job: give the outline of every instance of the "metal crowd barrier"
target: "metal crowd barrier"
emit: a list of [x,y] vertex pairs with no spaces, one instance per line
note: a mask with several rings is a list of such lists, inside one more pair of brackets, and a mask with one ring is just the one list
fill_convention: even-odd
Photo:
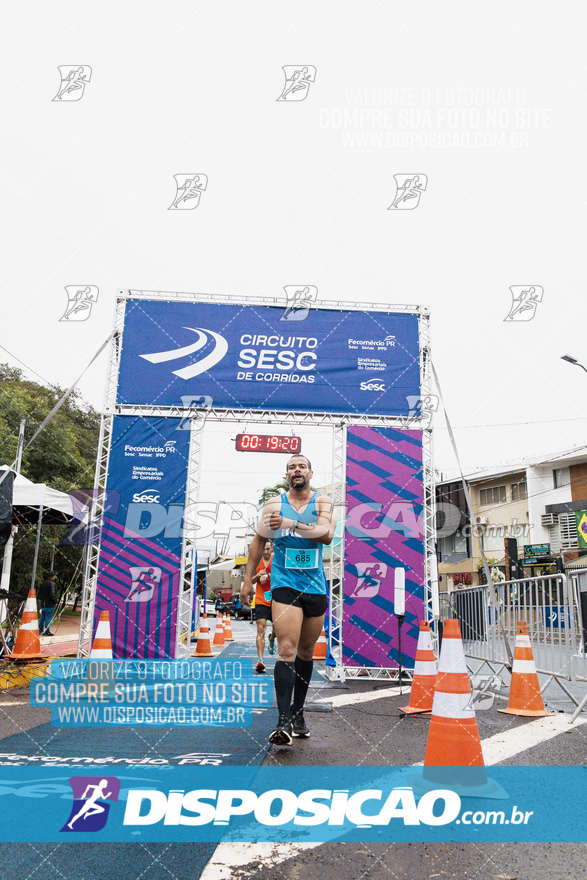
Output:
[[587,567],[586,569],[576,570],[569,574],[576,611],[576,627],[578,632],[579,640],[578,649],[573,659],[573,666],[575,678],[580,681],[587,681],[587,657],[585,653],[587,645],[586,633],[587,619]]
[[[566,692],[561,680],[570,681],[577,673],[576,658],[582,650],[583,638],[580,609],[576,596],[578,592],[573,580],[570,584],[565,573],[514,580],[495,584],[459,589],[451,593],[447,611],[459,620],[465,653],[470,658],[486,663],[495,671],[512,665],[518,621],[527,623],[537,671],[555,678]],[[580,671],[587,676],[587,666],[582,666]]]

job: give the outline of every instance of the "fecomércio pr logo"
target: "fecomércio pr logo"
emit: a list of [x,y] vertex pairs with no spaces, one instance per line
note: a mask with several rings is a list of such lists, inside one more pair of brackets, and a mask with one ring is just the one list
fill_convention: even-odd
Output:
[[[189,357],[199,352],[203,357],[194,363],[180,369],[171,371],[176,375],[185,380],[190,379],[212,368],[222,360],[228,351],[228,342],[224,337],[213,331],[202,328],[195,328],[185,327],[182,328],[198,335],[196,341],[174,349],[139,355],[144,359],[153,364],[163,363]],[[211,345],[213,346],[211,351],[209,350]]]
[[117,802],[119,797],[121,784],[117,777],[94,776],[80,776],[69,779],[74,799],[70,815],[60,832],[97,832],[104,828],[107,822],[111,802]]

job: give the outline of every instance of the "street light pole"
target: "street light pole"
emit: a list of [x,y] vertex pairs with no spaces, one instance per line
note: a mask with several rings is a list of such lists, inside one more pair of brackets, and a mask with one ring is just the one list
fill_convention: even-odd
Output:
[[561,359],[574,365],[580,366],[583,370],[587,372],[587,369],[583,364],[579,363],[577,359],[569,355],[563,355],[565,356],[561,356]]

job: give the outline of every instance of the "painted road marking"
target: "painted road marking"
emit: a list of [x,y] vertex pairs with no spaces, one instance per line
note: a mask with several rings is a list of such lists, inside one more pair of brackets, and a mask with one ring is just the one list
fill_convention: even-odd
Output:
[[555,716],[536,718],[524,725],[498,733],[482,741],[482,749],[486,765],[494,765],[513,757],[519,753],[545,742],[560,734],[570,732],[578,726],[587,723],[587,718],[580,718],[571,726],[569,722],[570,715],[564,714],[559,714]]
[[[268,865],[276,865],[302,852],[321,845],[320,841],[315,843],[290,843],[285,845],[268,843],[256,844],[241,843],[237,844],[221,843],[201,875],[200,880],[231,880],[239,870],[255,861]],[[587,723],[587,719],[579,718],[573,726],[569,725],[569,714],[560,714],[555,716],[533,719],[523,726],[506,730],[482,740],[483,755],[487,766],[495,765],[561,734],[572,730],[577,726]],[[353,695],[347,694],[328,698],[334,707],[366,702],[388,696],[399,694],[399,687],[391,687],[380,691]],[[406,693],[410,690],[403,688],[401,692]]]
[[220,843],[216,850],[200,876],[200,880],[229,880],[234,876],[234,872],[254,861],[264,865],[275,866],[295,856],[299,853],[322,845],[321,841],[313,843],[289,843],[285,844],[265,843],[250,844],[246,843]]
[[[393,686],[388,688],[383,688],[379,690],[355,694],[345,694],[337,696],[332,696],[312,701],[318,703],[322,703],[326,702],[331,703],[333,708],[349,705],[363,703],[387,697],[400,695],[400,690],[399,686]],[[411,687],[405,685],[401,690],[402,695],[409,695]]]

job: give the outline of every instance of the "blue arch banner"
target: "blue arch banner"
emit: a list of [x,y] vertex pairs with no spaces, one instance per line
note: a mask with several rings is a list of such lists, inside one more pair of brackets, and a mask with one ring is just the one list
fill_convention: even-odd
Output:
[[413,314],[322,309],[310,309],[305,320],[285,320],[283,307],[128,299],[126,306],[117,398],[119,404],[158,405],[178,405],[190,398],[204,397],[213,408],[295,411],[402,416],[410,415],[409,396],[419,395],[420,381],[418,316]]

